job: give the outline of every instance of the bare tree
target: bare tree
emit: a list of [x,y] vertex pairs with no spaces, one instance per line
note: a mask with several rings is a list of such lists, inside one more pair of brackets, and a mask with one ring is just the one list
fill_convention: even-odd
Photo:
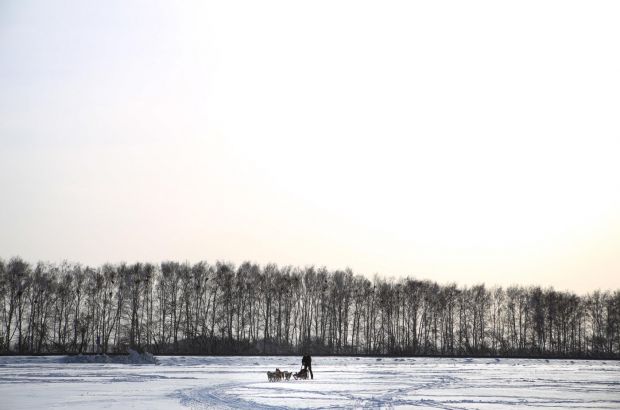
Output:
[[95,352],[98,339],[104,352],[118,352],[130,348],[151,350],[158,353],[235,354],[297,353],[307,349],[326,354],[526,355],[533,356],[620,357],[620,291],[596,291],[584,296],[537,287],[486,288],[483,283],[469,288],[407,278],[396,281],[375,276],[373,281],[353,273],[350,269],[333,271],[312,266],[302,269],[271,264],[261,267],[246,261],[237,268],[230,263],[218,262],[213,266],[201,261],[193,265],[165,261],[158,266],[149,264],[108,264],[94,268],[64,262],[59,265],[39,263],[33,267],[19,258],[12,258],[6,263],[0,259],[0,352],[33,353]]

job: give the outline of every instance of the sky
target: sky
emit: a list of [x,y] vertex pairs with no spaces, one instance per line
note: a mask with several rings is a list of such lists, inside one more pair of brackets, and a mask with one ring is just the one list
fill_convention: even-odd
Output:
[[461,285],[538,285],[579,292],[620,288],[620,5],[617,1],[309,1],[58,1],[0,0],[0,258],[21,257],[32,262],[67,260],[91,265],[124,261],[223,261],[350,269],[359,274],[398,278],[408,276]]

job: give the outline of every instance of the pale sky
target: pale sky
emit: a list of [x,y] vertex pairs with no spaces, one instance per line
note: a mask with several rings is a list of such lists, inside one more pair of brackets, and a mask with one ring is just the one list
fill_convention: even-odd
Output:
[[443,283],[503,285],[536,284],[584,293],[597,288],[620,289],[620,2],[616,1],[293,1],[50,1],[0,0],[0,258],[19,255],[32,262],[69,260],[86,264],[126,261],[249,261],[299,266],[314,265],[397,278],[408,275]]

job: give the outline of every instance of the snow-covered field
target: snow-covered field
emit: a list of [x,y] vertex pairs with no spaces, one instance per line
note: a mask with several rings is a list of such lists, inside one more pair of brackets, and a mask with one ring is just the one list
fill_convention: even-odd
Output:
[[313,357],[314,380],[268,383],[265,371],[277,368],[296,372],[300,366],[301,357],[158,357],[159,364],[74,363],[60,356],[43,357],[0,357],[0,409],[97,409],[110,408],[163,409],[190,408],[194,409],[231,408],[259,409],[297,407],[328,408],[445,408],[449,409],[548,408],[593,408],[620,409],[620,361],[543,360],[507,359],[360,358]]

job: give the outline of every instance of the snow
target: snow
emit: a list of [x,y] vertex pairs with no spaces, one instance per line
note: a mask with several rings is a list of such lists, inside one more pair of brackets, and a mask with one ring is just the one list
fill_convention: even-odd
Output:
[[109,356],[105,354],[95,355],[81,355],[67,356],[63,358],[63,363],[111,363],[134,364],[158,364],[158,359],[149,353],[139,353],[129,348],[129,355],[121,355]]
[[222,408],[265,409],[299,407],[395,408],[462,409],[575,408],[620,409],[620,361],[518,359],[422,358],[313,357],[314,380],[268,383],[266,372],[277,368],[296,372],[300,367],[301,357],[220,357],[158,356],[156,365],[135,352],[127,357],[88,356],[68,358],[60,356],[32,357],[0,357],[0,409],[39,409],[56,408],[79,409],[203,409]]

